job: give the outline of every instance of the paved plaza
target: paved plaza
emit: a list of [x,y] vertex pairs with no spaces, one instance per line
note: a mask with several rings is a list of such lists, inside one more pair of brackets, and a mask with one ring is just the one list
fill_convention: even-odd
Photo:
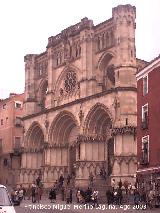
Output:
[[[91,205],[90,207],[87,205],[78,205],[78,204],[74,202],[71,204],[66,204],[66,202],[57,200],[56,203],[50,203],[50,200],[44,197],[40,203],[33,204],[30,200],[26,200],[22,201],[21,205],[16,207],[15,206],[16,212],[17,213],[30,213],[28,212],[40,213],[55,212],[53,213],[60,212],[64,212],[68,213],[77,212],[87,213],[85,212],[91,213],[91,212],[95,213],[100,212],[113,212],[117,213],[126,212],[140,212],[140,211],[149,213],[150,212],[159,212],[160,210],[159,208],[155,208],[151,210],[150,209],[146,209],[145,210],[145,206],[140,206],[140,210],[136,210],[135,206],[133,205],[123,205],[119,207],[118,205],[112,205],[108,206],[107,204],[100,204],[98,208],[93,208]],[[144,207],[144,210],[142,210],[143,209]]]

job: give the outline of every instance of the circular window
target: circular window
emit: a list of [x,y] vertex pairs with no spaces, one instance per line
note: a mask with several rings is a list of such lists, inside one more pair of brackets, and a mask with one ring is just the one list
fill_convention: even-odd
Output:
[[76,73],[72,71],[68,71],[66,74],[66,76],[64,82],[65,91],[68,93],[73,91],[75,89],[76,85]]

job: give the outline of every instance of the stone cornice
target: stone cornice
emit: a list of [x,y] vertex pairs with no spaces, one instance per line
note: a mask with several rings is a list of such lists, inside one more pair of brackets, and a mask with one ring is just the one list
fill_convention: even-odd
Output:
[[42,111],[34,114],[28,115],[23,117],[22,120],[24,120],[38,116],[44,114],[54,111],[55,111],[59,109],[63,109],[63,108],[71,106],[76,104],[83,103],[90,100],[101,97],[108,94],[120,92],[118,91],[132,91],[137,92],[137,88],[135,87],[117,87],[115,88],[111,88],[110,90],[104,91],[100,93],[95,94],[87,97],[81,98],[65,104],[59,106],[53,107],[49,109],[45,109]]
[[74,36],[78,34],[80,34],[81,31],[87,29],[92,29],[93,25],[93,24],[92,20],[90,20],[86,17],[80,20],[82,21],[65,29],[61,31],[61,33],[57,34],[59,35],[49,37],[48,40],[48,44],[46,48],[53,47],[57,45],[61,42],[72,36]]

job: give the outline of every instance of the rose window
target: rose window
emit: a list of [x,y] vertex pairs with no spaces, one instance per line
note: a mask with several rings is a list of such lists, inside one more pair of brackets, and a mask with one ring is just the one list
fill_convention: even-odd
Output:
[[72,71],[70,71],[66,73],[66,75],[64,83],[65,91],[68,93],[74,90],[76,86],[76,73]]

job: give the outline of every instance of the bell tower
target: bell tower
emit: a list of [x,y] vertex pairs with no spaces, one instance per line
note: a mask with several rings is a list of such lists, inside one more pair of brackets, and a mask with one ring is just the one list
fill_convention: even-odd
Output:
[[135,26],[136,11],[134,6],[128,5],[120,5],[113,9],[113,20],[114,24],[115,42],[116,57],[115,60],[115,90],[116,88],[115,97],[115,101],[114,105],[115,109],[115,119],[113,127],[112,134],[114,138],[114,154],[112,176],[115,180],[116,178],[119,182],[120,177],[123,181],[127,180],[133,183],[135,178],[137,163],[136,154],[136,140],[135,133],[136,135],[137,111],[137,100],[136,77],[136,73],[137,69],[136,64],[135,39]]

